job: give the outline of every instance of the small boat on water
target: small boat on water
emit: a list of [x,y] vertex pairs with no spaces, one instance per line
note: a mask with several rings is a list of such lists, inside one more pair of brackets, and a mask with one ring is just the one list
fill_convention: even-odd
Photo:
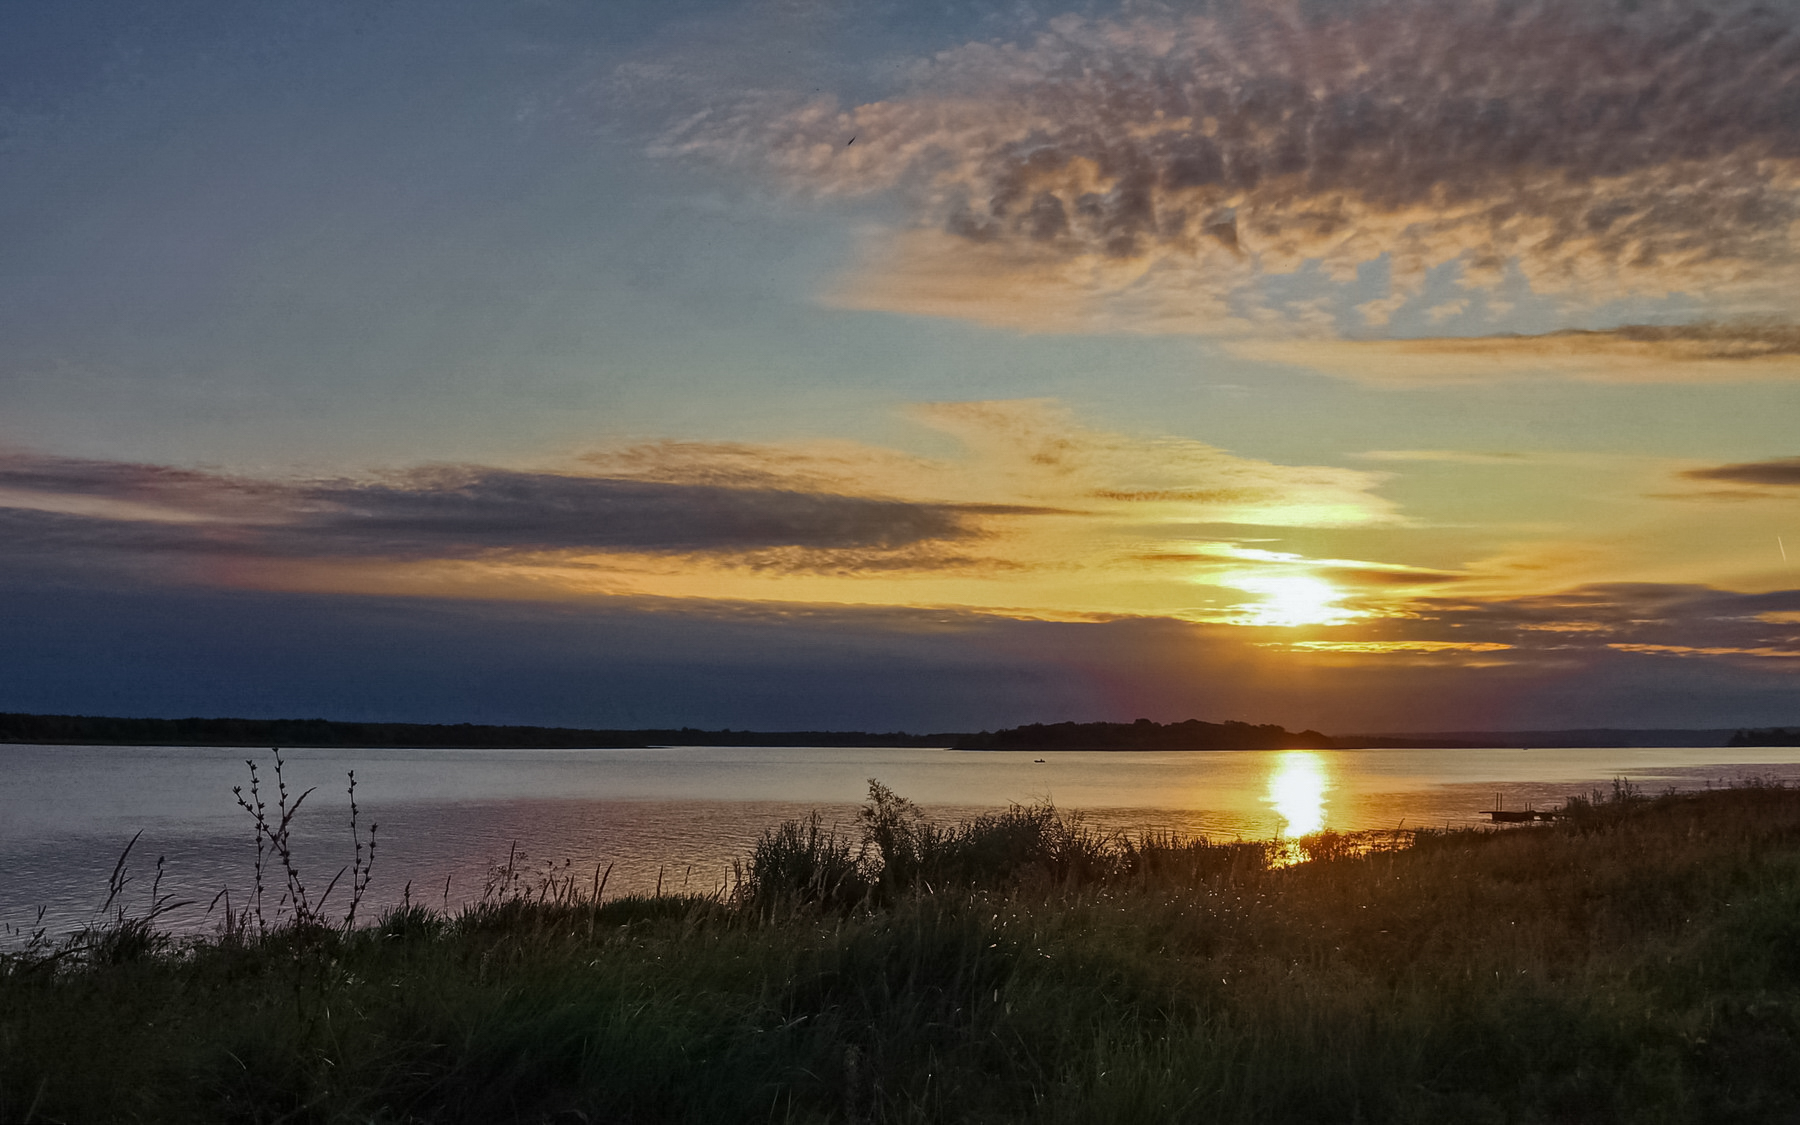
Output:
[[1490,817],[1493,823],[1509,823],[1534,821],[1538,818],[1538,814],[1531,810],[1509,810],[1496,809],[1492,810],[1483,810],[1484,814]]
[[1554,811],[1534,811],[1528,807],[1521,810],[1504,810],[1500,796],[1496,793],[1496,804],[1492,810],[1481,810],[1481,814],[1490,817],[1490,823],[1522,823],[1536,821],[1549,821],[1555,819],[1562,814]]

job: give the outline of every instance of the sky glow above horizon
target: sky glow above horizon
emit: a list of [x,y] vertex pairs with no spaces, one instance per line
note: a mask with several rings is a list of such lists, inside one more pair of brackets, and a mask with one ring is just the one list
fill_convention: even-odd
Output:
[[1339,0],[1030,4],[805,0],[173,3],[73,0],[0,12],[0,562],[0,622],[10,640],[0,710],[758,727],[972,728],[1068,719],[1237,719],[1340,731],[1800,723],[1800,478],[1800,15],[1730,2]]

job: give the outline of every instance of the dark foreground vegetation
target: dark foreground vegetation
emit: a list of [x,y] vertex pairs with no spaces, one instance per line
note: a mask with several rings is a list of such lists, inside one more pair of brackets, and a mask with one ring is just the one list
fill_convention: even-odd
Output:
[[487,901],[452,916],[413,904],[362,927],[328,924],[312,904],[295,919],[279,852],[268,852],[268,898],[279,919],[241,901],[226,933],[204,942],[176,941],[119,909],[84,934],[9,954],[0,967],[0,1121],[484,1122],[991,1121],[1100,1122],[1774,1122],[1800,1116],[1800,793],[1771,785],[1647,799],[1625,789],[1573,805],[1556,824],[1508,830],[1309,837],[1297,847],[1099,835],[1049,808],[1020,808],[956,825],[935,825],[878,785],[852,838],[813,822],[789,823],[763,837],[732,889],[710,897],[598,898],[596,877],[499,871]]
[[1756,728],[1737,731],[1727,744],[1734,747],[1772,746],[1800,746],[1800,728]]

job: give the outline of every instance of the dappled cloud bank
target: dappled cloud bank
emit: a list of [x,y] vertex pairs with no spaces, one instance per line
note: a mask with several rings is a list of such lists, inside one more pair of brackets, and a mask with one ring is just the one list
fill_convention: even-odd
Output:
[[[1061,15],[1016,41],[973,42],[916,61],[890,97],[845,106],[827,93],[763,91],[716,103],[669,128],[653,151],[758,170],[806,196],[880,202],[860,263],[825,299],[836,305],[966,319],[1036,331],[1135,330],[1247,339],[1462,336],[1786,314],[1796,273],[1800,211],[1800,25],[1786,8],[1697,0],[1642,4],[1411,0],[1356,0],[1342,4],[1215,3],[1181,14],[1151,7],[1109,18]],[[1656,357],[1657,379],[1795,377],[1790,348],[1744,356],[1693,347],[1705,328],[1659,340],[1637,334],[1523,343],[1505,338],[1392,352],[1285,351],[1333,372],[1379,364],[1431,355],[1462,379],[1519,366],[1622,379],[1620,358]]]

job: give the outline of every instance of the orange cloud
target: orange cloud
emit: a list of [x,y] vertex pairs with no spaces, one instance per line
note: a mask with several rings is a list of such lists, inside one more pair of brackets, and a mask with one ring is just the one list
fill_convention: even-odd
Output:
[[610,475],[684,484],[740,482],[766,488],[824,490],[963,505],[992,504],[1030,507],[1042,514],[1143,525],[1166,521],[1235,523],[1301,527],[1380,525],[1402,522],[1397,510],[1375,491],[1387,474],[1317,466],[1293,466],[1240,457],[1206,443],[1188,439],[1107,432],[1082,424],[1068,408],[1051,399],[919,404],[906,409],[913,421],[958,440],[961,454],[949,459],[929,459],[849,442],[819,442],[802,445],[653,443],[589,454],[587,463]]
[[280,480],[20,454],[0,459],[0,530],[41,565],[131,563],[237,584],[396,593],[412,588],[477,596],[629,595],[852,604],[944,604],[1064,618],[1113,613],[1188,613],[1207,568],[1146,567],[1141,560],[1156,545],[1185,543],[1195,523],[1321,528],[1401,525],[1399,513],[1376,492],[1386,474],[1254,460],[1185,438],[1120,434],[1086,426],[1054,401],[932,403],[911,408],[913,420],[956,439],[960,453],[937,459],[845,441],[789,444],[658,442],[590,453],[580,471],[444,466],[332,480]]
[[1417,653],[1428,654],[1472,652],[1479,653],[1505,651],[1515,647],[1509,644],[1491,642],[1417,641],[1302,641],[1284,647],[1304,651],[1361,654],[1374,654]]
[[1476,382],[1553,378],[1608,383],[1729,383],[1800,379],[1800,327],[1784,324],[1705,322],[1685,325],[1632,325],[1604,331],[1561,331],[1547,334],[1366,340],[1249,340],[1228,342],[1227,349],[1245,358],[1298,365],[1375,386],[1457,385]]
[[1762,659],[1800,660],[1800,648],[1781,648],[1769,646],[1745,647],[1673,645],[1661,644],[1613,644],[1606,647],[1625,652],[1683,657],[1745,656]]

